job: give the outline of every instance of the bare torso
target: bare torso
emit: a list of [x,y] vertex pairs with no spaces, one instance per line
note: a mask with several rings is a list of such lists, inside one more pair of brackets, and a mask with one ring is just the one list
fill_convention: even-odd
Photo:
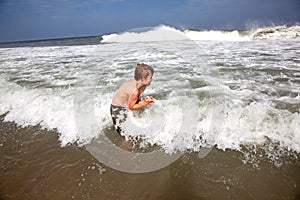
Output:
[[[132,79],[133,80],[129,80],[122,84],[115,95],[115,96],[112,102],[113,105],[118,106],[126,107],[128,105],[128,101],[131,94],[132,95],[135,90],[137,90],[137,84],[136,80]],[[139,88],[138,97],[138,101],[140,100],[145,89],[145,87],[144,87],[140,89]]]

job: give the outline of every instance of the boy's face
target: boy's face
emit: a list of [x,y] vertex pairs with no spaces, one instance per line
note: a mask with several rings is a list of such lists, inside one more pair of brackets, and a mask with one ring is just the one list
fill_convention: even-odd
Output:
[[151,84],[152,80],[152,74],[151,74],[146,77],[147,78],[142,79],[144,85],[149,86]]

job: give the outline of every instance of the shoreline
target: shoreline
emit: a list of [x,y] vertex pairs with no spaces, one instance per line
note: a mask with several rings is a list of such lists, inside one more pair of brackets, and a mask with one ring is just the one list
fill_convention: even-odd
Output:
[[69,145],[65,147],[60,147],[57,132],[42,130],[38,127],[29,127],[21,128],[12,122],[3,122],[3,117],[1,117],[0,127],[1,149],[0,199],[100,199],[218,199],[294,199],[300,198],[300,159],[285,158],[281,166],[277,167],[267,160],[260,160],[258,167],[250,163],[243,164],[242,159],[242,153],[228,150],[224,151],[215,148],[204,158],[200,160],[196,153],[186,153],[170,165],[160,170],[143,174],[133,174],[120,172],[106,166],[94,158],[85,148],[74,145]]

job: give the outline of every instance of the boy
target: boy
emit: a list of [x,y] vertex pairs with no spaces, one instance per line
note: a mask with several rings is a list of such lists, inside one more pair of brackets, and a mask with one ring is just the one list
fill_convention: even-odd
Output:
[[117,132],[121,134],[121,124],[126,120],[127,114],[127,108],[131,110],[135,110],[143,108],[149,105],[153,105],[155,100],[152,96],[148,96],[142,101],[142,96],[147,86],[151,85],[152,78],[154,71],[152,67],[142,63],[143,64],[137,64],[137,67],[135,68],[134,79],[129,80],[121,85],[113,99],[110,110],[113,122]]

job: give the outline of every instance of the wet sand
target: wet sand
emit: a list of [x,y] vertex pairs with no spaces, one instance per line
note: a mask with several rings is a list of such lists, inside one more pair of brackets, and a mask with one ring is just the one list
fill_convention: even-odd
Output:
[[29,127],[21,128],[10,122],[3,122],[3,116],[0,123],[0,166],[1,170],[0,181],[0,200],[17,199],[23,200],[32,199],[54,199],[58,200],[73,199],[99,199],[103,200],[118,199],[159,199],[166,200],[187,199],[191,200],[214,199],[248,200],[253,199],[300,199],[300,160],[296,158],[284,157],[281,167],[276,167],[273,163],[265,159],[260,159],[258,163],[242,163],[243,157],[242,153],[234,151],[225,151],[214,149],[204,158],[200,160],[196,153],[186,153],[173,163],[164,169],[144,174],[132,174],[117,171],[106,166],[93,157],[85,148],[72,145],[61,147],[58,140],[58,134],[54,131],[42,130],[38,127]]

